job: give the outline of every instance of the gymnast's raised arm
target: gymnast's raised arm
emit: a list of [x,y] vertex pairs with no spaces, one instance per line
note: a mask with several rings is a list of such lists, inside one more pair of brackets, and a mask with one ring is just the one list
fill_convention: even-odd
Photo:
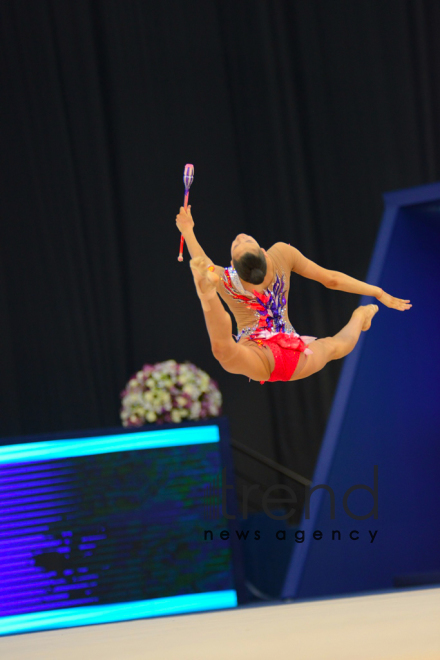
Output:
[[371,285],[355,279],[343,273],[323,268],[305,257],[301,252],[292,246],[287,246],[291,254],[292,260],[292,271],[297,273],[305,277],[319,282],[330,289],[374,297],[388,307],[403,311],[411,308],[410,300],[405,300],[396,298],[385,292],[379,287]]
[[199,257],[204,257],[209,263],[213,263],[206,254],[196,239],[194,232],[194,223],[191,212],[191,206],[188,206],[186,211],[184,207],[180,207],[180,211],[176,218],[176,224],[184,238],[189,252],[192,258]]

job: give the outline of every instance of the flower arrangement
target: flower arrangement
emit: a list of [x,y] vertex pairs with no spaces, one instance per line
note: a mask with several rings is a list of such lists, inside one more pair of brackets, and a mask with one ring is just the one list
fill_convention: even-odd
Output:
[[142,426],[147,423],[180,422],[184,420],[198,420],[221,415],[222,396],[215,381],[210,378],[208,374],[189,362],[180,364],[173,360],[169,360],[152,365],[147,364],[130,379],[121,394],[122,404],[120,415],[123,426],[128,427]]

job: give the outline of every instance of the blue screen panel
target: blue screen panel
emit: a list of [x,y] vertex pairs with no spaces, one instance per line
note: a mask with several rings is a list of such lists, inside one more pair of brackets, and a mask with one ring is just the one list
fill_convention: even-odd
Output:
[[[411,300],[413,307],[403,312],[380,305],[370,330],[362,335],[354,351],[345,358],[340,380],[313,479],[313,485],[324,484],[332,489],[335,496],[335,519],[330,518],[330,493],[323,489],[312,494],[309,520],[304,514],[300,525],[305,534],[304,542],[295,545],[283,592],[285,598],[311,598],[387,589],[396,585],[413,583],[422,576],[426,584],[438,582],[440,566],[440,531],[436,521],[436,509],[440,496],[438,469],[440,458],[439,430],[440,424],[440,345],[437,339],[440,329],[440,183],[386,195],[385,212],[366,282],[380,286],[391,295]],[[344,507],[344,496],[356,485],[346,501],[351,516]],[[361,304],[370,303],[372,299],[362,298]],[[321,532],[317,540],[313,535],[315,530]],[[353,514],[367,518],[353,519]]]
[[230,543],[220,538],[220,531],[228,527],[222,517],[208,525],[214,532],[214,540],[204,541],[206,485],[222,471],[218,426],[211,425],[178,429],[23,443],[0,447],[0,633],[8,633],[189,611],[237,606]]

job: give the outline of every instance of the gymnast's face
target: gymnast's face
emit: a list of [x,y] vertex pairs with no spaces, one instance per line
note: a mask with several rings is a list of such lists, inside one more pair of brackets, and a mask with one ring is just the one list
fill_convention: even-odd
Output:
[[[237,261],[245,252],[258,253],[260,247],[256,240],[252,237],[243,233],[238,235],[232,243],[231,248],[231,257]],[[231,264],[232,266],[232,259]]]

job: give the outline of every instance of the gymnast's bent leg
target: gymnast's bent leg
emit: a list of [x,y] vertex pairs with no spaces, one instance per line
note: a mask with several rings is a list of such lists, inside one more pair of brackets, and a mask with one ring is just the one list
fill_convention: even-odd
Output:
[[219,299],[215,286],[219,276],[208,270],[208,264],[203,257],[195,257],[190,263],[198,295],[200,299],[211,344],[212,353],[226,371],[230,373],[240,374],[257,381],[269,379],[268,369],[256,353],[245,346],[236,343],[232,336],[232,321]]
[[346,326],[334,336],[315,340],[309,346],[314,355],[307,355],[301,354],[299,359],[298,366],[293,375],[291,381],[305,378],[321,370],[330,361],[343,358],[353,350],[357,343],[361,332],[366,331],[370,328],[372,319],[379,309],[377,305],[371,304],[364,306],[360,306],[354,311],[350,320]]

